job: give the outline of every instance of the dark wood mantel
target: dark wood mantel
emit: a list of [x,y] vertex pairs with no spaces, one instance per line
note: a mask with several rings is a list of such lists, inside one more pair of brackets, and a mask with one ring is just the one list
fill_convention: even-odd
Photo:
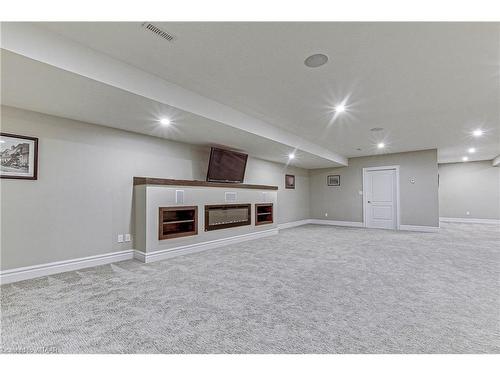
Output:
[[203,181],[195,180],[189,180],[167,179],[160,178],[142,177],[133,177],[133,185],[159,185],[182,186],[191,186],[214,187],[222,187],[232,189],[238,188],[245,189],[270,190],[278,190],[278,186],[263,185],[232,183],[219,183]]

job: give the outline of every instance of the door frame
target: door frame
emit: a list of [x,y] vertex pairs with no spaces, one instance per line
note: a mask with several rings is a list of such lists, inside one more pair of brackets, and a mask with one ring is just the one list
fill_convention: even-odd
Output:
[[367,193],[365,188],[366,186],[366,180],[367,172],[371,171],[384,170],[395,170],[396,174],[396,181],[395,185],[396,191],[396,204],[397,208],[396,213],[396,230],[400,230],[400,175],[399,171],[400,167],[399,165],[394,165],[390,166],[369,167],[363,168],[362,182],[363,200],[363,227],[367,228],[367,216],[366,212],[367,206]]

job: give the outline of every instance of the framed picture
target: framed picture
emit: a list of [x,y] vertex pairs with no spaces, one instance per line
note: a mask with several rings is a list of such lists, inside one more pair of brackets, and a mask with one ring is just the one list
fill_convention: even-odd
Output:
[[30,137],[19,135],[4,133],[0,133],[0,178],[37,180],[38,147],[38,138]]
[[286,174],[285,177],[285,188],[288,189],[295,189],[295,176],[293,175]]
[[328,175],[327,178],[327,185],[330,186],[340,186],[340,175]]

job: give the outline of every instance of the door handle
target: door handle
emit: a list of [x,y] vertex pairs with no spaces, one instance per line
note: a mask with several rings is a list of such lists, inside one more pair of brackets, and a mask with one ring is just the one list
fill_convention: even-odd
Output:
[[371,203],[371,201],[366,202],[369,203]]

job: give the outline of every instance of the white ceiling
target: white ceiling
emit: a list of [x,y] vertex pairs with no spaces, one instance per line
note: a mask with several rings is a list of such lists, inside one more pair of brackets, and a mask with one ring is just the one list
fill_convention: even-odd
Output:
[[[19,55],[4,51],[2,55],[2,103],[28,109],[196,144],[219,144],[241,149],[265,159],[283,162],[291,149],[298,148],[302,157],[294,163],[307,168],[318,168],[346,164],[346,157],[437,148],[439,162],[459,162],[470,146],[478,150],[469,160],[489,160],[500,154],[500,23],[157,23],[176,37],[173,44],[146,31],[139,22],[70,23],[3,23],[2,28],[2,47]],[[176,131],[160,132],[153,125],[159,112],[177,113]],[[317,52],[326,53],[330,59],[327,65],[316,69],[303,66],[304,57]],[[332,108],[347,99],[348,112],[335,117]],[[470,135],[475,128],[485,129],[485,136],[477,139]],[[376,144],[382,140],[387,146],[384,150],[376,150]],[[54,87],[49,96],[43,90],[47,87]],[[380,132],[370,132],[375,127],[385,128]]]
[[[101,125],[203,146],[223,146],[244,151],[255,157],[282,163],[287,160],[288,153],[295,152],[296,158],[289,164],[304,168],[317,168],[340,165],[302,150],[296,150],[285,144],[261,137],[209,119],[175,108],[82,76],[25,57],[2,49],[2,64],[1,68],[2,86],[2,104]],[[167,116],[172,122],[170,126],[164,128],[157,120]]]
[[[348,157],[376,154],[376,142],[384,140],[388,146],[385,152],[394,152],[438,148],[439,162],[459,161],[468,147],[475,146],[478,152],[470,159],[490,159],[500,154],[500,23],[206,23],[156,23],[177,38],[172,44],[142,29],[141,23],[107,23],[43,23],[44,27],[132,65],[277,126],[287,129],[308,140]],[[316,69],[307,68],[302,64],[305,57],[316,52],[326,53],[330,59],[327,65]],[[349,114],[332,121],[332,106],[348,97]],[[478,126],[487,130],[487,137],[477,140],[470,138],[470,131]],[[386,130],[376,134],[368,130],[374,127],[382,127]]]

